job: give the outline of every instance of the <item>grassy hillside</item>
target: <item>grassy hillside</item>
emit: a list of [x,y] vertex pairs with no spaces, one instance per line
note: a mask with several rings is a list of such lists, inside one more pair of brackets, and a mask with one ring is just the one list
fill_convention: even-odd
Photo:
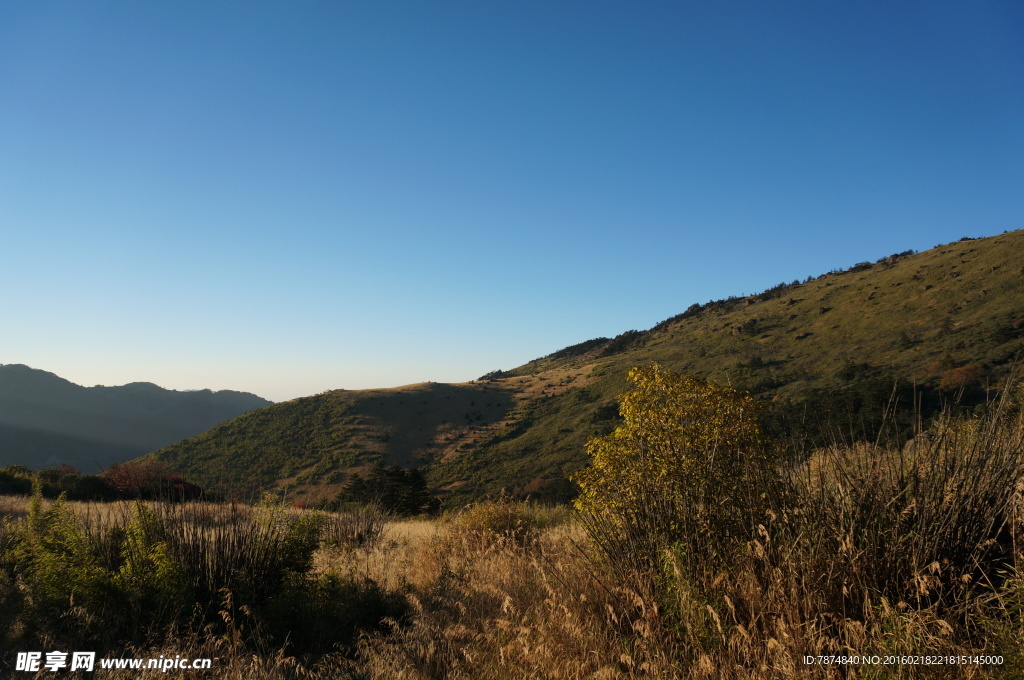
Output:
[[695,304],[648,330],[586,341],[508,371],[497,371],[474,383],[453,385],[429,383],[387,390],[335,391],[262,409],[153,454],[203,484],[240,489],[286,487],[302,499],[332,495],[347,474],[375,462],[428,467],[431,482],[456,502],[501,491],[541,498],[563,498],[572,491],[565,478],[585,463],[584,443],[589,436],[609,431],[617,423],[616,396],[624,387],[628,367],[657,361],[674,371],[692,373],[752,391],[773,403],[769,420],[812,437],[856,438],[875,434],[881,414],[895,387],[904,408],[899,420],[906,434],[912,430],[915,400],[924,417],[955,398],[968,405],[981,402],[1003,380],[1013,359],[1024,347],[1024,230],[981,239],[966,239],[917,254],[907,252],[773,288],[758,295]]
[[351,391],[339,390],[289,401],[245,414],[207,432],[158,451],[151,455],[205,485],[232,494],[249,495],[257,491],[288,489],[308,500],[320,500],[336,494],[347,475],[376,463],[406,467],[418,467],[453,458],[479,444],[494,431],[495,424],[514,410],[513,391],[483,383],[458,385],[425,383],[390,389]]

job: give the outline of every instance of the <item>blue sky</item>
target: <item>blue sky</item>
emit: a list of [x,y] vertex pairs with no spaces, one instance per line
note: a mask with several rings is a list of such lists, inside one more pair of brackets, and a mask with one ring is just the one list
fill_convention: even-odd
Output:
[[277,401],[331,389],[467,380],[495,368],[509,368],[581,340],[649,327],[694,303],[745,293],[895,252],[1024,227],[1024,5],[1014,2],[546,2],[211,3],[5,2],[0,14],[0,363],[26,363],[86,385],[149,381],[173,388],[242,389]]

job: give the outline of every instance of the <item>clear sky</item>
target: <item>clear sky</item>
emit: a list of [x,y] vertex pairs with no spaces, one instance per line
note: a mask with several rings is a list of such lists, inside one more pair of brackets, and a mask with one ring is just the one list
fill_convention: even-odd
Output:
[[278,401],[331,389],[469,380],[590,338],[649,327],[697,302],[737,295],[901,251],[1024,227],[1024,2],[1004,1],[712,2],[488,2],[92,2],[11,0],[0,5],[0,363],[25,363],[86,385],[148,381],[172,388],[241,389]]

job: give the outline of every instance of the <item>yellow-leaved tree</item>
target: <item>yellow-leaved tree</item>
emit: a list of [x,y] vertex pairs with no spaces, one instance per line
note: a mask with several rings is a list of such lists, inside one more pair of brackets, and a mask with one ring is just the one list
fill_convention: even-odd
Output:
[[656,567],[661,553],[668,548],[692,567],[725,555],[726,548],[751,536],[778,492],[774,448],[770,446],[757,421],[763,405],[748,394],[695,377],[677,374],[655,365],[633,368],[627,375],[634,386],[620,396],[620,413],[624,421],[611,434],[591,439],[586,447],[592,464],[572,477],[581,489],[576,505],[609,556],[628,562],[633,567]]

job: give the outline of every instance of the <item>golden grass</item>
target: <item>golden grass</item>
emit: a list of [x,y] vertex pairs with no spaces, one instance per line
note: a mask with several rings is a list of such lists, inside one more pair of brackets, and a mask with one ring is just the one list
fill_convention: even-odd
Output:
[[[1002,637],[986,633],[979,615],[977,644],[967,644],[935,609],[916,609],[877,598],[861,620],[824,617],[816,609],[817,596],[797,555],[786,556],[793,547],[766,534],[750,544],[748,554],[700,587],[686,588],[681,581],[672,601],[657,603],[640,584],[614,580],[591,550],[583,528],[572,520],[537,528],[530,541],[517,540],[516,533],[489,532],[457,519],[391,521],[378,541],[345,547],[325,546],[316,554],[316,569],[353,574],[376,581],[388,591],[405,595],[411,604],[410,615],[382,632],[363,635],[354,651],[326,656],[307,668],[281,648],[267,648],[243,626],[216,635],[192,630],[156,647],[128,651],[140,657],[181,656],[218,658],[214,672],[200,676],[228,680],[357,679],[364,680],[546,679],[561,680],[648,678],[738,679],[953,678],[1011,677],[1007,668],[967,666],[934,667],[804,666],[804,654],[1003,654],[1010,660],[1020,619],[1006,618]],[[198,674],[140,671],[131,678],[192,678]],[[1003,595],[1024,606],[1023,589],[1006,588]],[[130,677],[123,672],[99,671],[92,676],[100,679]],[[17,511],[25,504],[4,499],[3,511]],[[514,512],[536,512],[524,505]]]
[[593,565],[566,537],[574,530],[558,527],[542,531],[528,545],[509,537],[485,537],[453,522],[421,544],[406,576],[414,609],[410,621],[387,634],[369,636],[362,641],[356,666],[370,678],[552,678],[623,677],[619,666],[630,663],[618,631],[627,623],[621,601],[626,594],[614,592],[594,571]]
[[323,548],[315,555],[315,570],[319,572],[335,571],[341,573],[352,574],[375,581],[387,590],[393,592],[403,592],[410,587],[425,585],[430,579],[423,576],[423,555],[438,532],[438,522],[423,520],[405,520],[388,523],[378,541],[356,548]]

